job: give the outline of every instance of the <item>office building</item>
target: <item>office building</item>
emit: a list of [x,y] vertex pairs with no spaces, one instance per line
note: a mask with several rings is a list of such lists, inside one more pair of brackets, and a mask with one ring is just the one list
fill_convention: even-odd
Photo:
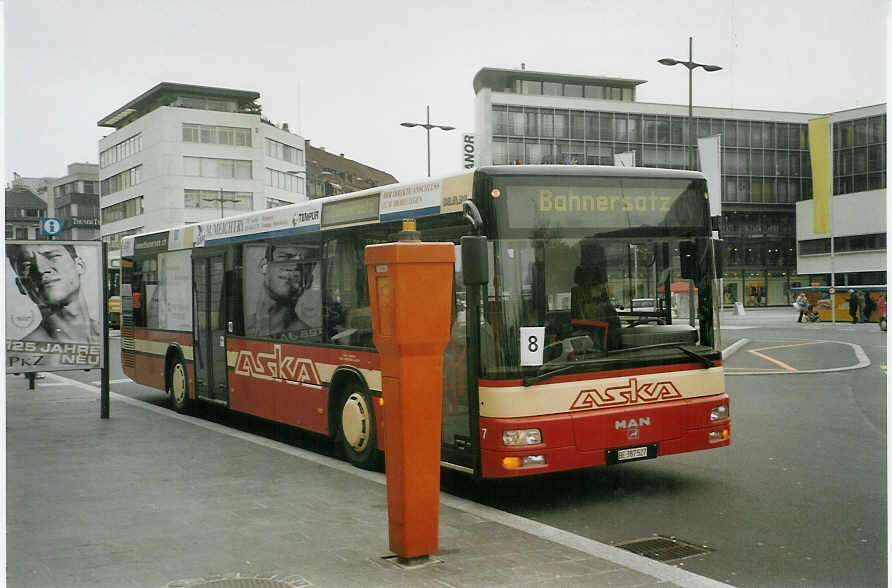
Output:
[[[802,285],[831,285],[830,272],[835,274],[835,286],[886,284],[886,114],[885,104],[832,113],[829,117],[831,136],[830,142],[833,196],[830,200],[829,233],[815,233],[814,201],[810,199],[796,203],[796,227],[799,273],[809,277]],[[833,241],[833,253],[831,257],[831,236]]]
[[99,166],[94,163],[72,163],[67,166],[67,175],[51,182],[54,205],[54,216],[61,219],[63,230],[57,238],[61,240],[96,240],[100,239]]
[[97,125],[115,130],[99,141],[99,167],[103,240],[108,242],[112,251],[119,250],[122,236],[298,202],[306,199],[304,139],[289,131],[287,122],[277,127],[260,113],[259,92],[162,82],[101,119]]
[[20,185],[13,185],[5,189],[5,240],[29,240],[46,238],[41,234],[40,218],[47,216],[47,204],[27,187]]
[[[637,166],[690,169],[697,156],[688,141],[688,106],[637,102],[636,89],[645,80],[572,75],[511,69],[482,68],[472,81],[476,97],[474,146],[477,166],[497,164],[570,164],[613,165],[616,155],[634,152]],[[782,112],[693,106],[694,137],[721,136],[722,186],[722,215],[718,227],[728,246],[724,281],[724,303],[742,302],[747,306],[790,304],[789,287],[810,284],[813,272],[797,273],[796,203],[810,199],[812,194],[808,131],[808,121],[823,115],[816,113]],[[885,157],[873,175],[853,172],[839,177],[840,182],[866,182],[885,197]],[[876,107],[882,126],[882,144],[885,140],[885,105]],[[871,270],[880,272],[885,283],[885,263]]]

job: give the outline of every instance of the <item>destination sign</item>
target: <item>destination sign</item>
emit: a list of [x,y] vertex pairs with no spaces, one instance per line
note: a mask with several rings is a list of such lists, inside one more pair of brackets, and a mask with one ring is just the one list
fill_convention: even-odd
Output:
[[688,228],[701,226],[704,222],[704,212],[707,201],[701,187],[689,180],[663,179],[646,180],[622,178],[581,178],[574,183],[550,184],[543,182],[501,186],[508,209],[509,226],[513,228],[548,228],[553,227],[595,229],[598,233],[640,227]]
[[379,208],[380,194],[377,193],[360,197],[324,203],[322,209],[321,228],[370,221],[377,221],[379,217]]

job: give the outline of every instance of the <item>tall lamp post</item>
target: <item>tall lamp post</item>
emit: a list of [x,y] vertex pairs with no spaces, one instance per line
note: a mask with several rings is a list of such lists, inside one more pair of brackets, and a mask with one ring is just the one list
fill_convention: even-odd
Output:
[[211,202],[215,202],[219,201],[220,207],[221,218],[224,218],[224,213],[223,202],[229,202],[236,203],[240,201],[236,198],[224,198],[222,188],[219,188],[218,198],[203,198],[204,201]]
[[446,131],[450,131],[455,129],[455,127],[443,125],[430,124],[430,108],[427,104],[427,112],[426,123],[421,123],[403,122],[399,125],[406,127],[414,127],[418,126],[422,127],[426,130],[427,138],[427,176],[431,177],[430,154],[430,133],[431,129],[436,128]]
[[692,74],[693,70],[699,67],[708,72],[714,72],[722,69],[720,66],[693,62],[692,51],[692,37],[689,37],[689,61],[681,61],[670,58],[663,58],[658,60],[659,63],[668,66],[672,66],[680,64],[686,67],[689,71],[689,99],[688,120],[689,124],[688,135],[688,150],[690,165],[690,169],[696,169],[696,158],[694,154],[694,137],[692,103]]

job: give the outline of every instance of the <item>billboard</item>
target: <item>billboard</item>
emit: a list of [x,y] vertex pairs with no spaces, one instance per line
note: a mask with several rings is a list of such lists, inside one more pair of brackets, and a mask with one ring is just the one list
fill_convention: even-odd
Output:
[[103,335],[102,312],[102,274],[103,268],[101,243],[78,241],[6,241],[6,373],[95,369],[101,368]]

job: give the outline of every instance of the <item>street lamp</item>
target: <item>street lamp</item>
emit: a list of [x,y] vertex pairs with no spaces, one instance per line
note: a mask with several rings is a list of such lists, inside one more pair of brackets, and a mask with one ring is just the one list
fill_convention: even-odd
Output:
[[235,203],[239,202],[239,199],[227,198],[223,198],[223,192],[221,187],[217,198],[203,198],[204,201],[210,202],[214,202],[219,201],[220,205],[221,218],[224,218],[223,202],[231,202]]
[[668,66],[673,66],[679,64],[684,65],[689,71],[689,99],[688,120],[689,124],[688,135],[688,149],[690,165],[690,169],[696,169],[696,160],[693,150],[694,144],[692,102],[692,71],[698,67],[702,68],[709,73],[723,69],[719,66],[693,62],[692,53],[692,37],[689,37],[689,61],[681,61],[670,58],[663,58],[658,60],[659,63]]
[[430,162],[430,129],[437,128],[447,132],[455,129],[455,127],[442,125],[435,125],[430,123],[430,108],[427,104],[427,114],[426,123],[419,123],[403,122],[399,125],[406,127],[414,127],[418,126],[422,127],[426,130],[427,138],[427,176],[431,177]]

